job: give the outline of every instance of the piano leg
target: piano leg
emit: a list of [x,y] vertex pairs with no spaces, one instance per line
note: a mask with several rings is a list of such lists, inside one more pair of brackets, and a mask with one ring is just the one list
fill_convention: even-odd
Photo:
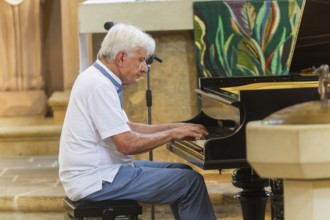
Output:
[[235,197],[239,199],[242,208],[243,220],[265,220],[265,212],[267,200],[269,196],[269,192],[268,192],[263,188],[269,186],[269,180],[260,178],[251,168],[241,168],[235,170],[232,175],[232,181],[233,185],[243,190],[241,192],[237,193]]
[[283,193],[283,180],[281,179],[272,179],[274,180],[270,180],[271,191],[272,191],[270,196],[271,202],[272,216],[272,220],[283,220],[284,218],[284,205],[283,200],[284,202]]

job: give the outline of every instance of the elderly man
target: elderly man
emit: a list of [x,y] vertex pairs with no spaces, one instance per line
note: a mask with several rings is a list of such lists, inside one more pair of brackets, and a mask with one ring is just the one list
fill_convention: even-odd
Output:
[[60,143],[59,161],[60,167],[59,175],[67,195],[73,201],[83,200],[96,201],[111,199],[132,199],[146,203],[157,204],[170,204],[175,219],[188,220],[216,220],[203,177],[186,165],[178,163],[157,162],[149,161],[132,161],[132,155],[147,152],[173,140],[180,140],[192,138],[204,138],[207,133],[203,126],[194,124],[177,123],[158,125],[147,125],[129,121],[122,106],[122,85],[129,85],[136,82],[148,69],[146,61],[155,51],[155,41],[146,33],[131,25],[116,24],[109,30],[102,43],[96,62],[78,76],[73,86],[64,122]]

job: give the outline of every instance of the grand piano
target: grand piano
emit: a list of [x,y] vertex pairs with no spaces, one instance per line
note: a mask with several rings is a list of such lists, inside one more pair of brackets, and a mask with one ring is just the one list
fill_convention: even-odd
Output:
[[[289,74],[273,76],[222,77],[199,77],[197,92],[201,107],[198,115],[184,122],[203,124],[208,130],[210,134],[205,140],[183,141],[174,141],[166,145],[168,150],[197,166],[205,170],[214,169],[221,170],[231,168],[235,169],[232,175],[232,183],[243,190],[236,195],[241,203],[244,220],[263,220],[265,216],[265,210],[266,202],[271,193],[272,210],[272,219],[283,220],[283,204],[281,180],[273,180],[261,179],[251,168],[246,158],[246,142],[245,131],[246,125],[249,121],[260,120],[274,112],[285,107],[299,103],[319,99],[317,88],[318,76],[305,72],[306,69],[330,62],[330,29],[329,16],[330,4],[327,0],[308,0],[306,3],[292,60]],[[267,192],[264,187],[271,186],[271,192]]]

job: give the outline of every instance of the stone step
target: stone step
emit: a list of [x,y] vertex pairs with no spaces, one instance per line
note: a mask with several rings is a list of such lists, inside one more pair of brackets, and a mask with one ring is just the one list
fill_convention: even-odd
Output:
[[58,124],[55,124],[53,118],[39,117],[16,117],[0,118],[0,156],[27,155],[56,155],[58,151],[59,142],[62,126]]
[[[36,156],[1,156],[0,161],[0,219],[34,219],[32,220],[45,219],[64,219],[63,207],[62,206],[65,195],[63,188],[58,178],[58,167],[57,156],[51,155],[40,155]],[[235,220],[242,219],[240,206],[238,201],[233,197],[239,190],[232,185],[230,171],[220,175],[213,172],[206,172],[204,175],[212,202],[217,215],[218,219]],[[155,205],[155,219],[160,220],[173,219],[168,205]],[[143,215],[140,216],[141,219],[147,220],[151,218],[150,205],[143,205]]]

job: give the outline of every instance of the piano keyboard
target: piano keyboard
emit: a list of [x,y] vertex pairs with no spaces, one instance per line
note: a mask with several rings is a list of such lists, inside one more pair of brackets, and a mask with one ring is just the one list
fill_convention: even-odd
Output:
[[225,137],[233,133],[233,130],[229,128],[221,126],[208,126],[206,128],[209,133],[205,140],[199,139],[198,139],[191,141],[183,141],[185,140],[179,141],[175,141],[176,146],[177,145],[183,150],[193,156],[201,160],[204,160],[204,153],[205,143],[208,139],[212,139],[216,138]]
[[[198,159],[203,161],[204,159],[204,144],[205,140],[197,140],[195,141],[174,141],[175,145],[179,146],[181,149],[182,150],[192,156],[197,158]],[[198,143],[199,142],[201,143]]]

